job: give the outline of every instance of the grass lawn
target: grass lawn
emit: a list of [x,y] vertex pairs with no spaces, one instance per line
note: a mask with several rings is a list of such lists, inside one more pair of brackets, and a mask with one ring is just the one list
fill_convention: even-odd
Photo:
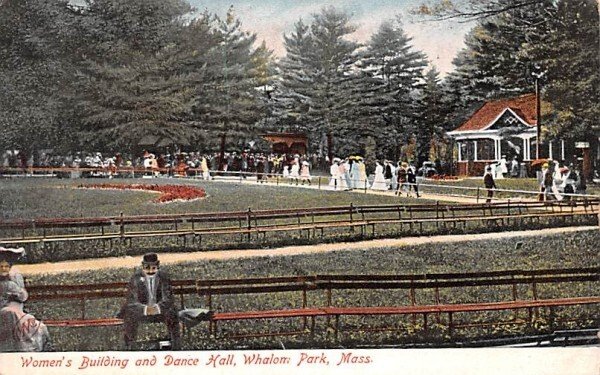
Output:
[[[105,179],[79,179],[69,180],[28,178],[0,179],[0,204],[3,219],[30,219],[44,217],[77,217],[118,215],[122,212],[126,215],[204,212],[245,211],[250,207],[254,210],[310,207],[344,205],[383,204],[424,202],[422,200],[349,192],[322,191],[292,187],[284,184],[280,186],[211,181],[174,179],[115,179],[109,181]],[[152,192],[76,189],[79,185],[102,184],[102,183],[129,184],[189,184],[206,189],[207,198],[188,202],[175,202],[164,204],[151,202],[157,196]]]
[[[164,179],[110,180],[114,184],[187,184],[206,189],[207,198],[187,202],[155,203],[156,193],[123,190],[81,189],[76,187],[107,182],[99,179],[74,180],[32,179],[5,179],[0,186],[0,202],[4,219],[30,219],[44,217],[82,217],[127,215],[238,211],[246,211],[250,206],[252,210],[332,206],[400,203],[407,204],[428,202],[426,200],[351,192],[306,189],[287,186],[259,185],[255,183],[243,184],[236,182],[225,182]],[[310,238],[303,232],[294,230],[285,232],[271,232],[268,236],[248,238],[237,234],[225,235],[204,235],[201,241],[184,241],[174,236],[167,237],[137,238],[131,241],[113,241],[91,240],[27,245],[27,262],[38,262],[113,256],[138,255],[151,250],[160,252],[173,251],[216,250],[230,248],[266,247],[327,242],[350,241],[364,239],[358,231],[350,231],[346,228],[328,228],[322,237],[314,235]],[[420,235],[424,236],[437,234],[508,230],[521,227],[517,223],[501,228],[478,222],[470,222],[464,228],[439,226],[430,221],[421,227],[415,228],[406,226],[400,227],[394,223],[378,226],[376,237],[385,238],[409,235]],[[128,225],[126,231],[172,230],[172,223],[150,225]],[[58,228],[45,231],[45,235],[69,234],[79,236],[85,231],[81,229]],[[267,224],[296,225],[296,219],[306,223],[311,222],[311,217],[294,218],[270,220]],[[20,229],[8,229],[0,232],[0,238],[17,238],[23,235]],[[237,228],[238,223],[209,222],[201,225],[207,229],[229,225]],[[397,218],[397,212],[383,214],[367,215],[366,219],[383,218]],[[28,229],[26,235],[42,235],[42,230]],[[340,217],[320,217],[316,221],[340,220]],[[191,224],[180,224],[179,229],[192,229]],[[552,224],[541,220],[539,227],[546,227]],[[86,233],[98,233],[100,229],[92,228]],[[119,230],[114,226],[107,231]]]
[[[164,267],[174,279],[217,278],[239,278],[323,274],[412,274],[442,272],[466,272],[599,266],[600,262],[596,247],[600,240],[600,231],[592,230],[581,232],[512,239],[484,240],[457,243],[417,245],[401,247],[344,251],[293,256],[269,256],[236,260],[211,260]],[[325,336],[325,322],[319,319],[315,336],[234,340],[208,338],[206,324],[195,327],[184,342],[184,349],[280,348],[282,343],[288,348],[308,348],[391,344],[395,345],[428,342],[442,344],[450,339],[444,325],[431,325],[432,331],[426,335],[409,318],[390,317],[368,320],[372,324],[385,322],[398,325],[400,332],[356,333],[342,335],[340,342],[335,342]],[[58,350],[105,350],[120,348],[121,328],[108,328],[58,329],[52,328],[51,332]],[[297,306],[301,299],[297,293],[275,293],[271,294],[218,296],[213,299],[213,308],[218,311],[289,308]],[[410,303],[407,291],[356,290],[334,292],[333,301],[338,306],[396,306]],[[129,269],[111,269],[100,271],[53,275],[31,276],[27,282],[33,284],[72,284],[127,280],[133,271]],[[510,300],[510,288],[504,287],[442,289],[441,300],[447,303]],[[459,335],[467,340],[471,338],[512,336],[548,332],[549,326],[541,314],[534,328],[523,326],[499,326],[463,330]],[[583,282],[559,286],[538,284],[539,298],[552,298],[597,295],[598,283]],[[77,302],[48,302],[27,305],[29,310],[40,318],[75,317],[79,312]],[[223,328],[244,332],[260,329],[289,328],[290,320],[226,323]],[[118,299],[88,301],[88,317],[113,316],[122,301]],[[589,325],[599,318],[594,306],[555,311],[558,318],[584,317]],[[323,306],[324,293],[317,291],[309,293],[309,306]],[[432,303],[432,291],[417,292],[417,303],[423,304]],[[157,337],[151,328],[156,325],[142,325],[139,338]],[[187,307],[202,307],[205,303],[197,297],[189,296],[186,301]],[[519,291],[520,298],[531,298],[531,286],[522,286]],[[345,327],[363,323],[360,319],[344,318]],[[580,327],[567,322],[565,328]],[[90,334],[103,339],[89,340]],[[523,243],[519,249],[514,246],[519,241]]]

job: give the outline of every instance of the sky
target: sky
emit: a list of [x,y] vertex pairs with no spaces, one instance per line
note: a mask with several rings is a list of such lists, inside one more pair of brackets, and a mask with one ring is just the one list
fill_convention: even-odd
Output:
[[424,2],[424,0],[306,0],[188,0],[191,5],[201,12],[207,10],[224,18],[230,5],[234,6],[235,15],[241,20],[243,29],[257,33],[257,43],[265,41],[268,47],[273,50],[277,58],[285,55],[283,44],[283,34],[292,32],[294,23],[302,18],[305,23],[310,23],[313,14],[318,13],[323,7],[332,5],[351,14],[351,20],[359,29],[349,37],[357,42],[366,42],[383,21],[394,19],[397,14],[401,16],[404,30],[413,40],[413,47],[427,54],[430,61],[443,76],[453,69],[451,62],[458,51],[464,47],[464,36],[474,24],[452,21],[436,22],[423,20],[409,14],[409,10]]

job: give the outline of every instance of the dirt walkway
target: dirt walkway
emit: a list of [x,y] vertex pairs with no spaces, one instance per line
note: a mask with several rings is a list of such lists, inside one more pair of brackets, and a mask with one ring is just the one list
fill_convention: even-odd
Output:
[[[340,251],[362,250],[372,248],[409,246],[421,244],[436,243],[454,243],[458,242],[520,237],[532,237],[557,233],[569,233],[599,229],[595,226],[587,226],[585,227],[553,228],[540,230],[504,232],[494,233],[459,235],[444,235],[428,237],[409,237],[394,239],[384,239],[346,243],[324,244],[301,246],[292,246],[270,249],[254,249],[211,251],[180,253],[161,253],[159,256],[162,264],[172,264],[204,260],[219,260],[268,256],[283,256]],[[111,268],[131,268],[139,265],[141,256],[120,257],[35,264],[27,264],[19,265],[18,269],[25,275],[54,274],[58,273]]]
[[[350,191],[336,190],[326,185],[319,186],[314,183],[310,185],[282,183],[277,185],[273,185],[271,182],[265,185],[267,186],[275,186],[285,188],[296,188],[318,190],[334,192],[335,191],[350,194],[368,194],[395,197],[394,191],[380,191],[368,189],[357,189]],[[476,197],[462,196],[426,193],[421,193],[419,198],[426,200],[457,203],[477,203]],[[250,185],[257,185],[256,179],[249,178],[242,181],[235,179],[219,179],[214,181]],[[513,199],[510,201],[532,201],[532,199],[522,198],[517,199]],[[407,196],[403,195],[395,198],[400,202]],[[495,198],[493,202],[504,202],[507,200]],[[485,201],[485,199],[479,199],[480,204]]]

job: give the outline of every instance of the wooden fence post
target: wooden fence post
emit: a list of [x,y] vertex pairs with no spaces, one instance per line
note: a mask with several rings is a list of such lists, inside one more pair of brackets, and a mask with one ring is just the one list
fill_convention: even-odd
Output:
[[247,227],[248,231],[247,236],[249,242],[251,238],[250,229],[251,231],[251,216],[252,212],[251,211],[251,207],[248,207],[247,216]]
[[120,212],[120,219],[119,232],[121,237],[124,236],[124,225],[123,212]]

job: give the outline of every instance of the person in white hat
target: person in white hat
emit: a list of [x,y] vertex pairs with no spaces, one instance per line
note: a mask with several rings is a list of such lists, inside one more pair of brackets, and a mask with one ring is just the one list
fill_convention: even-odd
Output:
[[333,188],[335,190],[340,189],[340,180],[339,165],[340,159],[338,158],[334,158],[330,167],[330,170],[331,178],[329,182],[329,186]]
[[[19,287],[19,298],[21,302],[25,302],[28,298],[28,294],[25,288],[24,278],[18,270],[12,266],[24,253],[24,248],[8,248],[0,247],[0,283],[13,282]],[[0,297],[0,308],[3,307],[6,302]]]

